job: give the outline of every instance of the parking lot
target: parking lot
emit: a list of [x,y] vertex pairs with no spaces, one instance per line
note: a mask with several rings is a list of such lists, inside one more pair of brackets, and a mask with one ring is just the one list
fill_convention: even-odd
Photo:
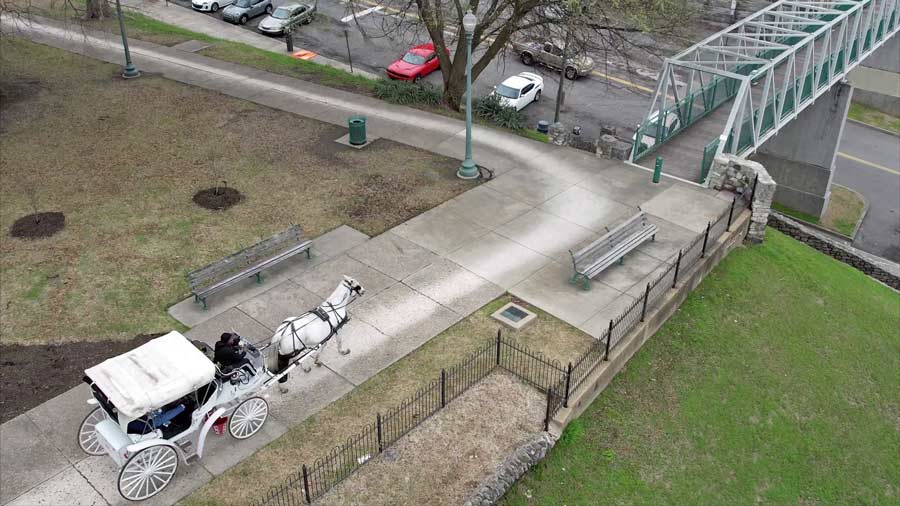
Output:
[[[410,46],[430,41],[426,32],[415,33],[411,30],[405,33],[385,35],[386,27],[396,23],[396,15],[356,5],[356,20],[349,4],[335,0],[319,0],[316,5],[316,15],[310,24],[299,27],[294,34],[294,49],[310,51],[348,64],[351,60],[353,66],[379,75],[385,75],[386,67],[402,56]],[[617,68],[609,68],[601,55],[591,55],[596,63],[594,74],[574,81],[564,80],[565,99],[561,112],[561,121],[568,126],[580,126],[585,140],[598,138],[600,125],[610,125],[629,132],[645,112],[654,83],[651,79],[627,73]],[[559,74],[542,66],[525,66],[511,50],[505,55],[499,55],[477,78],[474,84],[474,97],[486,95],[505,78],[523,71],[535,72],[543,77],[545,89],[541,101],[528,106],[523,110],[531,127],[541,120],[553,121]],[[441,74],[438,70],[422,80],[441,88]],[[242,28],[255,31],[264,15],[249,20]],[[190,0],[171,0],[176,4],[191,10]],[[655,69],[648,67],[638,68],[642,75],[652,75]],[[222,20],[222,8],[218,12],[202,14]],[[274,8],[295,0],[273,0]],[[456,40],[451,34],[447,34],[448,45],[453,49]]]

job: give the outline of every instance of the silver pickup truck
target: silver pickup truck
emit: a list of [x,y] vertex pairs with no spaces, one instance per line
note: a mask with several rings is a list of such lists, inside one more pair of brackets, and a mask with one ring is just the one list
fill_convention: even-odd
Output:
[[[522,62],[526,65],[541,64],[558,70],[563,67],[562,44],[549,41],[541,43],[530,41],[528,42],[513,42],[513,48],[520,56]],[[564,76],[571,80],[588,75],[594,69],[594,61],[589,57],[577,54],[568,56],[565,66]]]

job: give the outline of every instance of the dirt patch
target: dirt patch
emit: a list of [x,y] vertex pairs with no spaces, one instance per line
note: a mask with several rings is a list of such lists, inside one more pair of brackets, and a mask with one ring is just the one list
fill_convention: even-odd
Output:
[[65,224],[65,217],[63,213],[59,212],[43,212],[26,215],[16,220],[10,228],[10,235],[17,238],[26,239],[37,239],[49,237],[55,234],[64,228]]
[[0,345],[0,423],[5,422],[34,407],[76,386],[84,376],[84,370],[101,362],[106,359],[126,352],[162,334],[142,334],[125,341],[84,342],[40,345]]
[[225,186],[220,187],[208,188],[198,192],[194,195],[192,200],[198,205],[207,209],[214,210],[225,210],[235,205],[243,200],[243,196],[238,190]]
[[508,373],[500,372],[490,375],[404,437],[381,455],[368,462],[355,474],[341,483],[317,501],[319,505],[401,505],[458,506],[519,446],[533,433],[540,431],[545,402],[543,396]]

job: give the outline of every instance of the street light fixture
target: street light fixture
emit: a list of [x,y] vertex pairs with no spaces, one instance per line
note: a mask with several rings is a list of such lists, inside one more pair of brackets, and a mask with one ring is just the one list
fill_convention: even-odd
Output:
[[471,139],[472,120],[471,113],[472,104],[471,99],[472,88],[471,83],[471,54],[473,37],[473,33],[477,23],[477,17],[469,10],[463,17],[462,22],[465,33],[467,53],[466,58],[466,128],[465,155],[465,159],[457,172],[457,176],[462,179],[474,179],[478,177],[479,173],[476,165],[472,158]]
[[125,67],[122,75],[124,79],[129,79],[139,77],[140,73],[132,62],[129,49],[120,2],[120,0],[116,0],[116,7],[125,55]]

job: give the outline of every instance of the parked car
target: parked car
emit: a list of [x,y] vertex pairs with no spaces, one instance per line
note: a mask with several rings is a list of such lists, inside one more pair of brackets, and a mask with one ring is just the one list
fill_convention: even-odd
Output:
[[[520,56],[522,62],[526,65],[541,64],[554,69],[559,69],[563,67],[562,44],[551,41],[540,43],[534,41],[521,43],[516,41],[513,45],[514,49]],[[594,69],[594,61],[586,55],[574,54],[566,58],[564,76],[571,80],[588,75]]]
[[517,75],[507,78],[499,85],[494,88],[493,94],[500,97],[500,103],[506,106],[513,107],[518,111],[522,109],[530,103],[539,101],[543,90],[543,80],[541,76],[528,72],[522,72]]
[[[387,71],[388,76],[392,79],[411,81],[417,82],[422,78],[439,68],[439,60],[432,42],[415,46],[399,59],[388,66]],[[445,48],[446,53],[449,57],[449,50]]]
[[217,12],[222,7],[230,6],[236,0],[192,0],[192,8],[195,10],[207,12]]
[[251,18],[264,14],[271,14],[273,9],[272,0],[236,0],[234,4],[225,8],[222,14],[222,19],[228,22],[240,24],[244,24]]
[[283,34],[286,26],[296,24],[309,24],[312,20],[316,10],[315,5],[296,3],[282,5],[278,7],[268,16],[261,21],[258,26],[258,30],[262,33],[272,35],[279,35]]

